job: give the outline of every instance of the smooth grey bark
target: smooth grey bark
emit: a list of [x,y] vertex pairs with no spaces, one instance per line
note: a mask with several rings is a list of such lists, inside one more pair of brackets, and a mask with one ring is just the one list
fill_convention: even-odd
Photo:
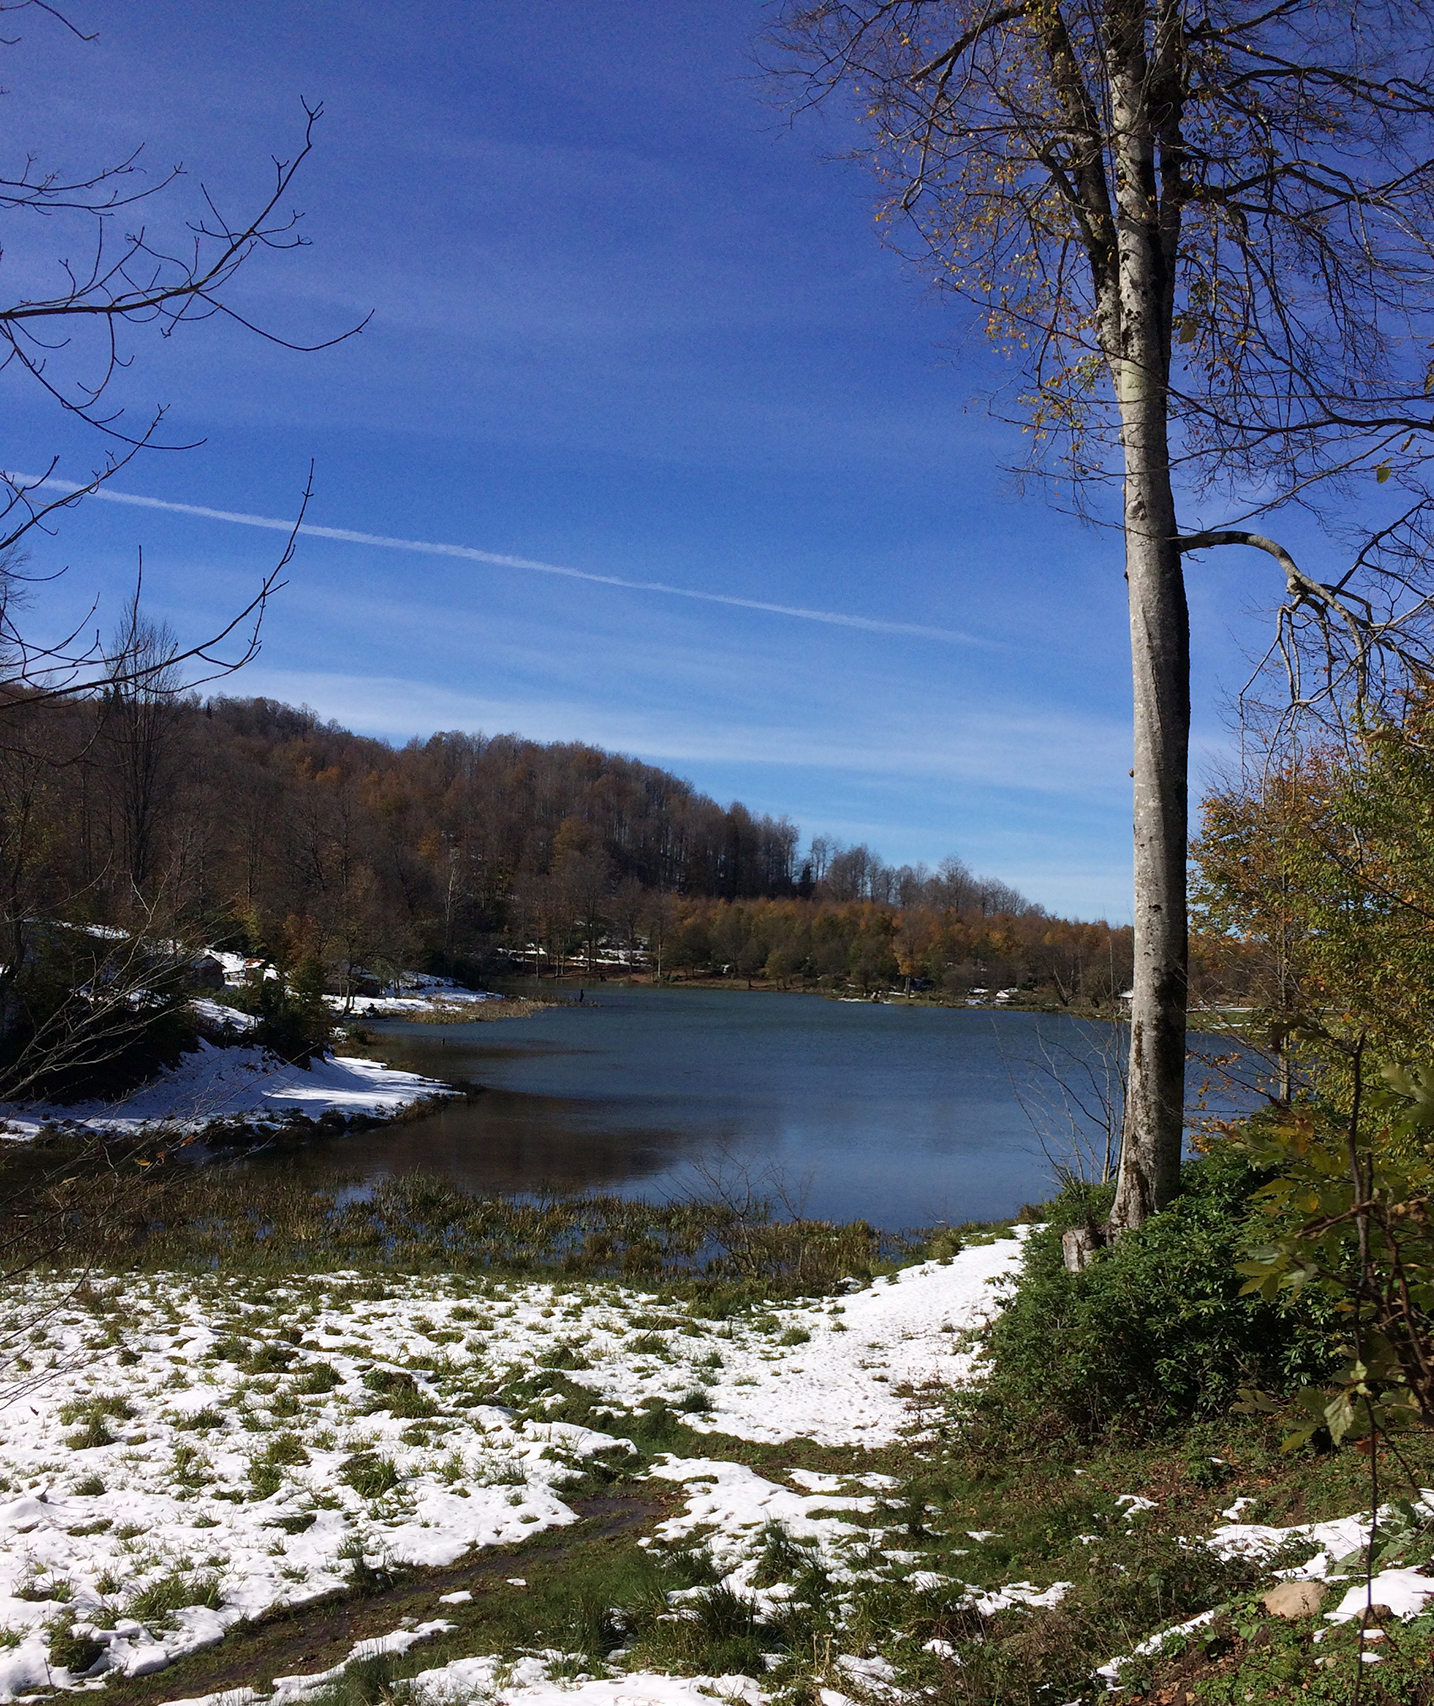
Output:
[[1170,471],[1168,373],[1180,202],[1172,190],[1180,167],[1180,81],[1175,64],[1179,8],[1160,6],[1153,41],[1147,50],[1144,6],[1115,1],[1106,10],[1115,163],[1116,253],[1113,308],[1119,320],[1113,348],[1106,343],[1120,414],[1124,477],[1124,519],[1133,683],[1134,970],[1124,1131],[1111,1226],[1115,1233],[1137,1225],[1168,1202],[1178,1190],[1183,1131],[1188,954],[1186,871],[1188,822],[1189,624]]
[[1127,416],[1124,437],[1126,455],[1125,512],[1134,709],[1134,968],[1127,1089],[1120,1163],[1111,1225],[1119,1231],[1136,1225],[1165,1205],[1178,1189],[1184,1118],[1188,952],[1186,853],[1188,834],[1189,646],[1187,606],[1175,531],[1162,412],[1135,404]]

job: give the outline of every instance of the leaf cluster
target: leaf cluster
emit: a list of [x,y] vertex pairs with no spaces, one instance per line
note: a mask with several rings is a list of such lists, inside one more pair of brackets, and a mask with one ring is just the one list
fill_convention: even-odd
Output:
[[[1296,1396],[1301,1418],[1286,1442],[1292,1449],[1326,1430],[1335,1443],[1434,1424],[1434,1069],[1386,1067],[1380,1084],[1362,1097],[1362,1125],[1324,1108],[1275,1113],[1250,1123],[1244,1144],[1252,1160],[1274,1172],[1252,1198],[1257,1218],[1239,1271],[1247,1277],[1243,1293],[1270,1301],[1318,1293],[1328,1300],[1337,1328],[1341,1363],[1332,1382],[1304,1389]],[[1273,1407],[1253,1394],[1245,1401],[1253,1407]]]
[[1194,848],[1193,912],[1197,927],[1245,946],[1251,984],[1252,1030],[1264,1032],[1274,1052],[1289,1051],[1332,1104],[1348,1107],[1350,1047],[1358,1041],[1380,1061],[1423,1058],[1429,1049],[1429,1014],[1434,1008],[1434,706],[1425,692],[1406,702],[1401,717],[1370,720],[1347,744],[1295,751],[1259,774],[1207,795]]

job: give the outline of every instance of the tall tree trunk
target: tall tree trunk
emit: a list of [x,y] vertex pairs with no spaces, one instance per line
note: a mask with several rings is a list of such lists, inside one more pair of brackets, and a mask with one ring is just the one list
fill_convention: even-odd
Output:
[[[1178,106],[1159,38],[1153,66],[1146,48],[1144,7],[1135,0],[1107,0],[1107,38],[1116,146],[1118,357],[1113,365],[1125,468],[1124,514],[1134,698],[1134,965],[1129,1064],[1121,1157],[1111,1225],[1116,1232],[1138,1225],[1178,1191],[1184,1116],[1185,1039],[1188,972],[1186,873],[1189,721],[1189,626],[1170,473],[1168,380],[1177,214],[1161,204],[1155,137],[1175,127]],[[1165,155],[1175,154],[1167,135]]]
[[1165,1205],[1177,1191],[1184,1119],[1185,1043],[1188,964],[1186,884],[1189,644],[1187,607],[1175,532],[1163,413],[1135,406],[1125,424],[1125,509],[1134,702],[1134,967],[1128,1081],[1120,1166],[1112,1226],[1124,1231]]

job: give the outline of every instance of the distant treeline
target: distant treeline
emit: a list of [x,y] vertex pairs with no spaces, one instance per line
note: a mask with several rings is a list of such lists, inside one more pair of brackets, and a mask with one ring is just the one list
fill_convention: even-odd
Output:
[[993,1000],[1003,992],[1037,993],[1061,1006],[1108,1006],[1128,985],[1131,972],[1130,930],[1051,918],[1036,907],[990,913],[969,898],[959,904],[920,904],[904,908],[884,903],[786,900],[722,902],[697,901],[679,905],[662,949],[665,968],[676,973],[714,971],[789,987],[805,983],[846,984],[866,992],[894,987],[964,999],[979,991]]
[[535,949],[532,962],[547,970],[644,948],[665,973],[882,986],[900,981],[961,997],[973,989],[1040,988],[1061,1003],[1107,1003],[1130,979],[1129,932],[1052,919],[1004,883],[975,877],[954,857],[937,869],[888,866],[866,847],[845,848],[819,838],[804,850],[790,821],[719,804],[670,772],[584,745],[444,732],[397,748],[268,699],[194,699],[121,684],[102,697],[9,703],[0,715],[0,844],[13,966],[24,962],[23,932],[41,918],[152,929],[322,971],[336,990],[407,967],[472,975]]

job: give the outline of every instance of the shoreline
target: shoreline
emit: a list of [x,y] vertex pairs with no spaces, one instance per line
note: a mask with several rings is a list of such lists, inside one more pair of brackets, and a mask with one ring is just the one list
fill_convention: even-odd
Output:
[[[768,980],[712,977],[656,979],[652,974],[628,973],[607,976],[566,974],[541,980],[495,976],[490,981],[496,986],[588,991],[594,995],[594,1004],[600,1004],[600,989],[652,989],[667,992],[710,991],[779,996],[810,995],[832,1002],[995,1014],[1006,1012],[1027,1013],[1072,1018],[1092,1023],[1125,1024],[1125,1017],[1104,1007],[1033,999],[983,1002],[944,999],[928,991],[903,992],[892,988],[875,996],[841,993],[835,988],[810,985],[800,987],[780,985]],[[1233,1010],[1225,1007],[1190,1008],[1187,1019],[1187,1031],[1204,1035],[1225,1033],[1235,1040],[1246,1040],[1245,1031],[1222,1017]],[[548,1001],[534,1000],[535,1009],[579,1004],[569,1000]]]

